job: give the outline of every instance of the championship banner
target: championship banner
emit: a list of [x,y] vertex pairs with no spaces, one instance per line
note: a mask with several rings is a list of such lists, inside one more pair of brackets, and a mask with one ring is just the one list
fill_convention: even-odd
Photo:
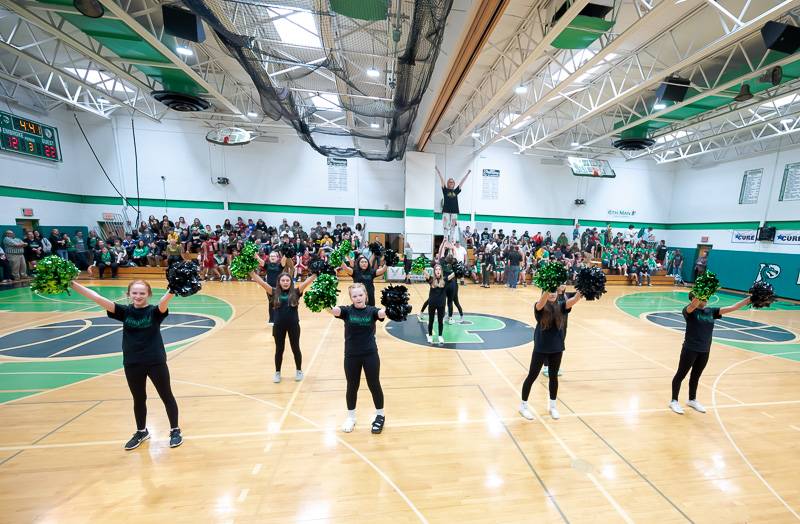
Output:
[[731,243],[755,243],[757,238],[757,230],[733,230],[732,234]]
[[800,230],[778,230],[774,240],[774,244],[787,245],[800,245]]

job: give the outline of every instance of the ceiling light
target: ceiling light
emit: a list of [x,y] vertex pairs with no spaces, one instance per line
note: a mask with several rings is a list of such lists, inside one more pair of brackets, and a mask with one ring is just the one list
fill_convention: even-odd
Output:
[[523,94],[527,93],[528,89],[527,87],[523,85],[520,85],[514,88],[516,89],[514,90],[516,94]]
[[98,0],[74,0],[73,5],[82,15],[92,18],[101,18],[104,14],[104,9]]
[[374,67],[372,67],[366,70],[367,77],[368,76],[372,78],[378,78],[380,75],[380,71]]
[[102,97],[98,97],[100,98],[97,98],[97,102],[102,104],[106,104],[110,103],[108,99]]
[[184,46],[178,46],[176,49],[176,53],[183,56],[193,56],[193,52],[191,48]]
[[86,82],[107,92],[113,92],[134,93],[133,89],[127,87],[119,80],[104,72],[93,69],[77,68],[65,67],[64,70],[76,76]]
[[782,124],[788,125],[793,123],[795,119],[791,118],[783,118],[785,119],[781,119],[780,122]]
[[666,108],[668,106],[664,103],[662,102],[658,102],[654,104],[653,109],[656,110],[661,110]]
[[336,94],[328,93],[317,95],[311,97],[311,102],[317,109],[340,112],[342,110],[339,98]]
[[380,125],[376,123],[370,123],[370,127],[374,129],[376,129],[380,127]]
[[472,133],[471,134],[472,138],[476,139],[481,137],[479,132],[474,132]]
[[258,115],[256,112],[252,112],[252,111],[247,113],[247,116],[251,118],[255,118],[259,116]]
[[285,43],[308,47],[323,48],[321,43],[313,14],[309,11],[268,6],[267,8],[270,15],[275,16],[272,22],[282,41]]
[[576,141],[573,141],[571,144],[572,147],[579,147],[580,145],[580,143]]

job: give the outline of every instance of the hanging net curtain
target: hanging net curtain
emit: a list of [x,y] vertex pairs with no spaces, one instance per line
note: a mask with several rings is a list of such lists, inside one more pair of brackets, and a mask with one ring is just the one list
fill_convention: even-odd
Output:
[[[289,123],[310,146],[325,156],[350,157],[389,161],[403,157],[419,104],[427,89],[440,50],[446,21],[453,0],[417,0],[400,2],[400,14],[395,12],[380,20],[363,20],[332,12],[328,0],[282,1],[269,2],[258,0],[183,0],[184,4],[214,29],[219,40],[250,76],[259,94],[263,111],[267,117]],[[378,78],[370,78],[364,73],[369,69],[379,69]],[[294,31],[288,42],[279,29]],[[373,4],[373,0],[352,0],[353,3]]]

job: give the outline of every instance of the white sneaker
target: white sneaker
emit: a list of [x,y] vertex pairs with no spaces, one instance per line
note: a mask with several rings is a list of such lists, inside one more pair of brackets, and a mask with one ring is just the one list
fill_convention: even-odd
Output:
[[676,400],[672,400],[669,405],[670,409],[677,414],[684,414],[684,410]]
[[281,373],[279,372],[275,372],[273,378],[273,382],[276,383],[280,383],[281,381]]
[[461,316],[459,322],[459,324],[463,324],[464,322],[464,318],[465,317]]
[[690,400],[687,402],[687,406],[701,413],[706,413],[706,408],[696,400]]
[[428,343],[432,345],[434,343],[432,335],[426,335],[426,339]]
[[534,420],[535,418],[534,414],[530,410],[527,406],[521,406],[518,411],[519,411],[520,415],[527,419],[528,420]]
[[356,424],[356,420],[355,418],[347,417],[341,428],[342,432],[349,433],[353,431]]
[[295,379],[296,382],[302,381],[304,377],[304,374],[302,370],[296,370]]
[[560,418],[560,414],[557,409],[556,407],[550,407],[549,409],[549,413],[552,419],[557,420]]
[[439,335],[438,338],[438,343],[439,345],[443,345],[444,344],[444,340],[443,336]]
[[455,323],[454,319],[451,317],[449,317],[447,323],[452,325],[453,324]]

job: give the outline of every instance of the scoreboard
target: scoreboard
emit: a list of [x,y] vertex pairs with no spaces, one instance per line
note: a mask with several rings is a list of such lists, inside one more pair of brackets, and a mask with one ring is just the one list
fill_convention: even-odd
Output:
[[55,162],[62,162],[58,132],[56,128],[0,111],[0,150],[12,152]]

